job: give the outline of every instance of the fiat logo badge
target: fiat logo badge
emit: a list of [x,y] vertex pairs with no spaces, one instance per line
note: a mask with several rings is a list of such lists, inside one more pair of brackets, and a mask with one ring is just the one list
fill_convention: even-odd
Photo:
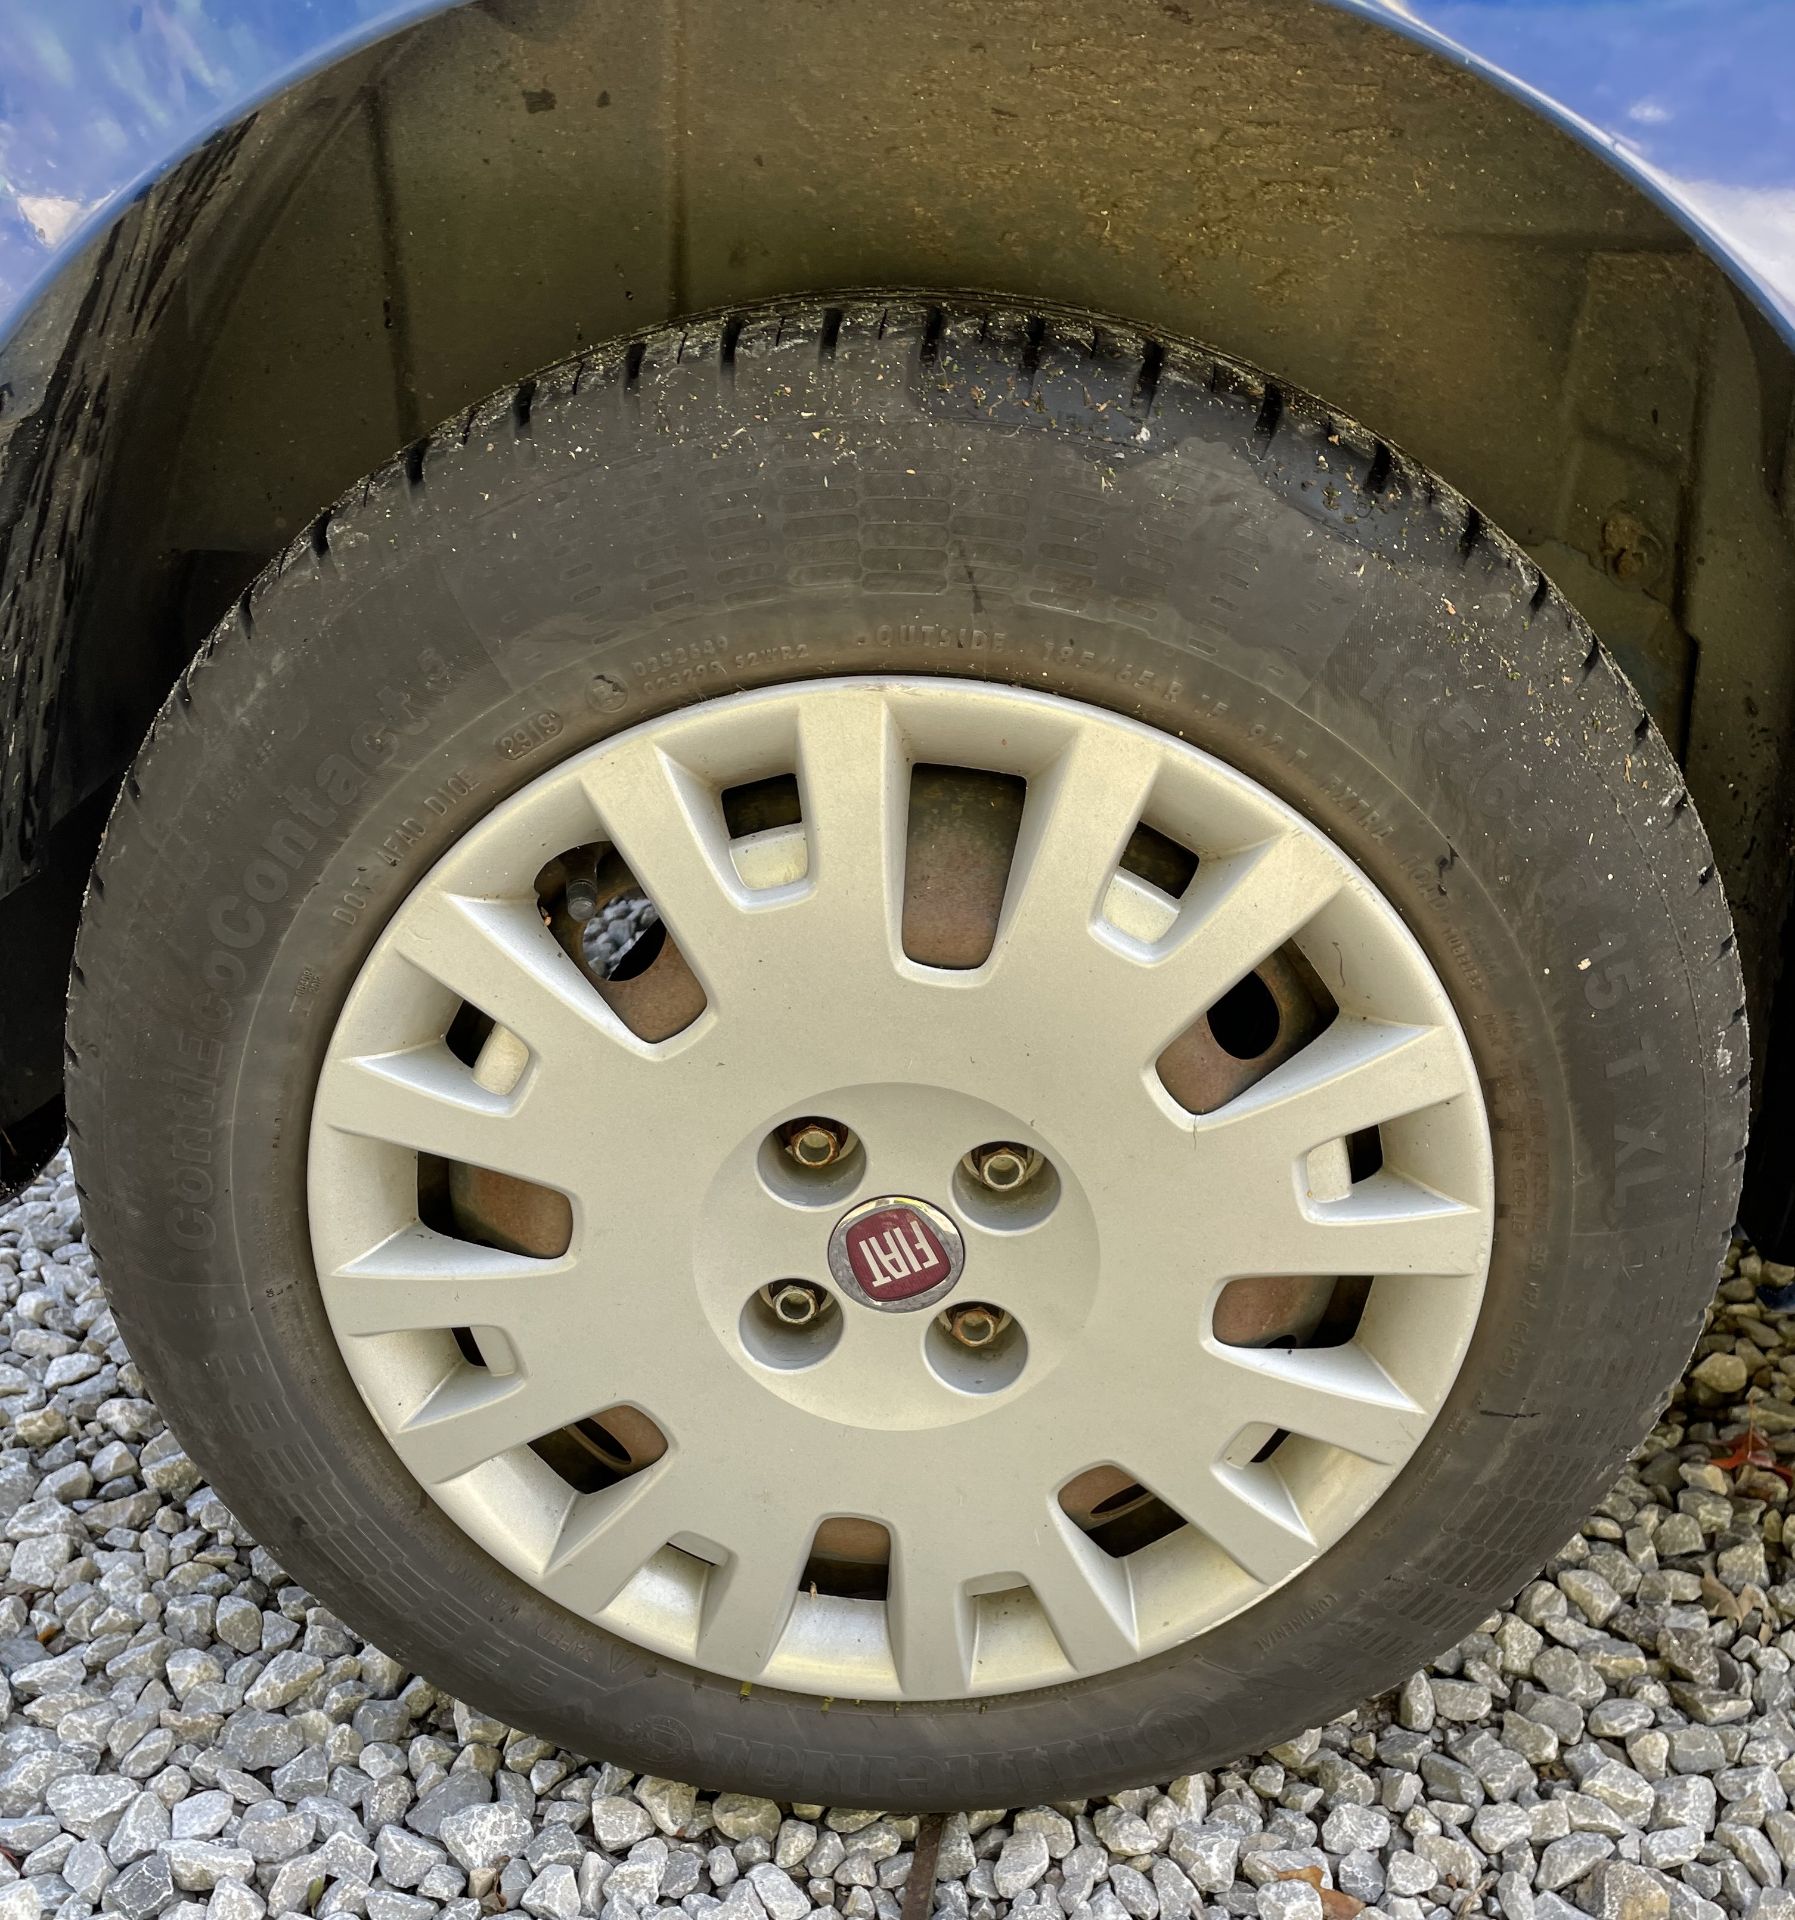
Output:
[[887,1311],[909,1311],[931,1306],[952,1290],[965,1266],[964,1240],[956,1224],[941,1210],[916,1198],[888,1196],[862,1203],[840,1218],[831,1234],[827,1256],[832,1277],[847,1295],[868,1306]]

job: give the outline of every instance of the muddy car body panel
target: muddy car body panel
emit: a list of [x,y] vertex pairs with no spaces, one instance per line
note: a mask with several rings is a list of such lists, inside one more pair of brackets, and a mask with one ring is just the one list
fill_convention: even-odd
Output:
[[[101,0],[17,0],[0,58],[0,338],[14,339],[46,290],[133,197],[201,143],[313,72],[380,38],[467,0],[312,0],[298,8],[272,0],[207,0],[197,9]],[[1716,0],[1699,8],[1664,0],[1629,6],[1610,0],[1321,0],[1357,11],[1459,62],[1579,134],[1688,223],[1790,331],[1795,331],[1795,116],[1779,83],[1790,48],[1787,13],[1775,0]],[[1184,7],[1145,8],[1174,18]]]

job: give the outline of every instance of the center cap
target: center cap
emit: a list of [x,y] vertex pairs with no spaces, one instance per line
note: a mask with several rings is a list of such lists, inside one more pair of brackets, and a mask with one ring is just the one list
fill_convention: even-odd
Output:
[[862,1203],[840,1218],[831,1234],[827,1253],[831,1275],[846,1294],[868,1306],[887,1311],[908,1311],[930,1307],[953,1289],[965,1265],[965,1245],[957,1225],[943,1211],[914,1197],[886,1196]]

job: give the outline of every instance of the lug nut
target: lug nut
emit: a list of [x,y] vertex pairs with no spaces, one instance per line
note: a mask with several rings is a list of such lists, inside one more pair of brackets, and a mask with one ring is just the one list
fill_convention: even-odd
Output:
[[992,1345],[1008,1323],[1010,1316],[1002,1310],[982,1303],[967,1303],[947,1311],[944,1317],[947,1331],[954,1340],[967,1348],[978,1349]]
[[805,1119],[789,1123],[783,1130],[785,1150],[800,1165],[813,1170],[825,1168],[840,1158],[846,1150],[849,1135],[847,1129],[834,1121],[822,1119]]
[[1024,1184],[1034,1172],[1040,1157],[1028,1148],[1010,1143],[990,1143],[974,1150],[968,1157],[971,1169],[976,1178],[989,1189],[999,1192],[1012,1191]]
[[821,1287],[808,1283],[791,1281],[779,1283],[767,1290],[767,1297],[775,1317],[786,1327],[801,1328],[814,1322],[826,1308],[829,1299]]

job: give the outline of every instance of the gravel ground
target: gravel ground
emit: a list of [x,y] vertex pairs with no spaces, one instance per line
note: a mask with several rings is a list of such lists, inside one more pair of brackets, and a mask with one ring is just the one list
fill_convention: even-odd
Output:
[[[958,1815],[920,1823],[864,1810],[776,1805],[579,1759],[448,1698],[354,1635],[246,1537],[146,1399],[94,1278],[65,1159],[0,1220],[0,1920],[113,1912],[128,1920],[259,1920],[264,1914],[460,1920],[517,1908],[542,1920],[793,1920],[824,1907],[858,1920],[991,1920],[1033,1912],[1075,1920],[1445,1920],[1478,1911],[1507,1920],[1794,1919],[1795,1595],[1783,1543],[1795,1433],[1795,1317],[1760,1303],[1759,1286],[1795,1278],[1736,1255],[1696,1359],[1658,1429],[1544,1576],[1398,1692],[1231,1767],[1089,1803]],[[932,1902],[906,1883],[939,1838]]]

